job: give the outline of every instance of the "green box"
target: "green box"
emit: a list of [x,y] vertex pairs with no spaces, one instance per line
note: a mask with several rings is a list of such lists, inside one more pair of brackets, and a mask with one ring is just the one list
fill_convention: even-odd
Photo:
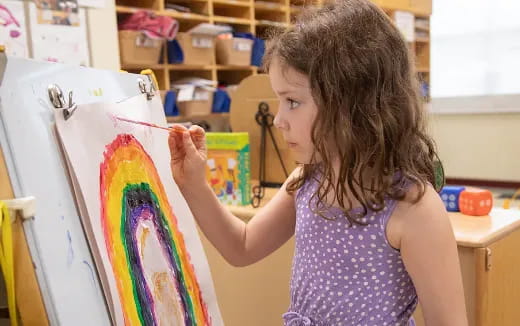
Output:
[[250,205],[250,157],[249,134],[244,132],[228,133],[207,132],[206,137],[208,155],[206,167],[206,179],[221,202],[228,205]]

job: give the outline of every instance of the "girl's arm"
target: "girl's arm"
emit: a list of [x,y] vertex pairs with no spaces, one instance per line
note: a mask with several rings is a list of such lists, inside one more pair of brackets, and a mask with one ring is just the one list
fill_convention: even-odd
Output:
[[267,204],[247,223],[230,213],[221,203],[207,184],[194,184],[183,188],[182,192],[200,228],[212,244],[231,265],[238,266],[245,266],[256,262],[267,256],[281,246],[294,234],[295,220],[295,211],[293,197],[285,192],[285,184]]
[[428,187],[424,196],[417,204],[409,205],[402,210],[394,224],[399,231],[400,237],[399,245],[403,260],[416,288],[426,324],[428,326],[468,326],[462,280],[456,242],[448,215],[440,198],[433,188]]
[[[265,257],[281,246],[294,234],[295,220],[295,210],[293,197],[285,191],[286,184],[284,184],[274,197],[247,223],[231,214],[219,201],[205,179],[206,154],[204,132],[201,127],[192,127],[189,131],[185,129],[184,133],[174,132],[170,134],[169,144],[172,156],[172,173],[198,224],[205,235],[212,244],[229,263],[236,266],[243,266],[251,264]],[[293,172],[289,180],[297,172]]]

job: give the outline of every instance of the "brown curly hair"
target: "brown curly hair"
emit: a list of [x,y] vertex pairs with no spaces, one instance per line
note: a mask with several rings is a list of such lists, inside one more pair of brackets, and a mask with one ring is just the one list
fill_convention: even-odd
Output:
[[[399,186],[403,180],[419,186],[414,202],[419,201],[424,194],[428,183],[435,185],[438,191],[442,185],[435,178],[438,158],[433,141],[426,132],[425,113],[419,91],[418,77],[405,40],[388,16],[379,8],[367,0],[339,0],[326,3],[323,7],[304,11],[293,26],[272,36],[268,42],[264,60],[264,67],[267,72],[275,57],[285,67],[290,67],[308,76],[313,98],[319,111],[310,133],[315,149],[311,163],[303,165],[302,174],[288,184],[287,191],[293,193],[309,179],[319,173],[319,186],[314,198],[318,206],[326,201],[326,195],[332,190],[337,202],[351,223],[363,224],[361,219],[369,210],[378,211],[383,209],[385,196],[402,201],[406,194],[405,188]],[[340,160],[340,168],[337,176],[332,168],[331,139],[333,139],[334,156]],[[357,214],[351,212],[353,204],[352,197],[362,205],[364,212]]]

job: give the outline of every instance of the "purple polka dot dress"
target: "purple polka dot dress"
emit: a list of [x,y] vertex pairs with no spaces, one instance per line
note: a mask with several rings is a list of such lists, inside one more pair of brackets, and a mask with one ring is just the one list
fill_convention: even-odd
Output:
[[312,212],[311,207],[316,207],[310,202],[312,194],[317,190],[317,181],[308,181],[297,193],[295,201],[296,207],[295,252],[292,269],[291,290],[291,302],[288,312],[283,315],[284,326],[345,326],[355,325],[382,326],[387,325],[404,326],[415,325],[411,316],[415,309],[418,301],[416,291],[411,279],[404,266],[400,252],[392,247],[387,240],[385,231],[387,222],[396,204],[395,200],[387,200],[383,211],[375,213],[369,211],[364,219],[366,226],[350,225],[340,209],[332,208],[324,215],[335,220],[327,220]]

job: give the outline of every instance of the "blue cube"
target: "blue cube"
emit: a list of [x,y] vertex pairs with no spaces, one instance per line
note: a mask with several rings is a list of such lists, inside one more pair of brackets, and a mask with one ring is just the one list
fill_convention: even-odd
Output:
[[448,212],[458,212],[459,210],[459,199],[460,193],[466,188],[463,186],[446,186],[444,187],[443,187],[440,193],[441,198]]

